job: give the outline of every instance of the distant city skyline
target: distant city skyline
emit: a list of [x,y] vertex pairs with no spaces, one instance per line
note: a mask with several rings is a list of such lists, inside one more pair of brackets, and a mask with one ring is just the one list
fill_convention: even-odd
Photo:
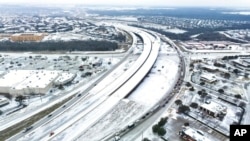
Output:
[[205,7],[250,7],[250,0],[118,0],[69,0],[22,0],[0,0],[0,4],[50,4],[76,4],[95,5],[108,5],[127,6],[170,6],[168,7],[175,6],[192,6],[196,7],[200,6]]

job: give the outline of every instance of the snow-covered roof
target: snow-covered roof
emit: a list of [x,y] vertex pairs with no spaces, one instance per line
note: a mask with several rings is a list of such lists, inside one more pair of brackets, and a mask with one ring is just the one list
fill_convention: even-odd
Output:
[[0,97],[0,102],[5,101],[8,99],[4,97]]
[[227,107],[213,101],[212,100],[209,104],[205,103],[200,106],[214,113],[222,113],[226,114],[227,110]]
[[204,73],[200,76],[201,78],[202,79],[203,79],[207,81],[212,82],[216,81],[215,75],[213,74],[208,73]]
[[249,60],[243,59],[239,59],[231,61],[236,64],[238,64],[245,67],[248,67],[249,63]]
[[202,67],[215,71],[217,70],[222,72],[226,72],[225,73],[229,71],[227,70],[226,69],[213,66],[204,64],[202,64]]
[[32,71],[18,70],[11,70],[11,71],[2,77],[0,79],[0,87],[7,87],[16,85],[16,84],[21,82],[33,73]]
[[43,88],[45,87],[56,78],[59,74],[59,72],[57,71],[38,70],[12,70],[2,77],[0,79],[0,87],[8,87],[14,89],[21,89],[29,87],[32,88]]
[[188,128],[182,132],[186,133],[185,134],[191,137],[197,141],[211,141],[211,140],[205,137],[205,136],[198,132],[198,130],[195,130],[191,128]]
[[76,74],[70,73],[61,73],[61,75],[55,80],[55,84],[63,84],[67,83],[71,81],[75,78]]
[[242,59],[243,61],[244,62],[248,64],[250,64],[250,59]]
[[42,70],[40,71],[36,71],[29,77],[23,81],[19,84],[13,87],[12,89],[18,89],[22,90],[21,89],[29,87],[30,88],[44,88],[46,87],[51,83],[58,77],[59,73],[60,72],[54,71],[46,71]]
[[0,105],[1,107],[5,105],[9,104],[9,101],[6,99],[0,99]]

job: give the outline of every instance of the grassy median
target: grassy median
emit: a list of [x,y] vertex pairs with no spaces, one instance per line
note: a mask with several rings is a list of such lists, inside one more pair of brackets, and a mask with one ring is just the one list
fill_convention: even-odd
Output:
[[25,128],[30,126],[44,117],[51,113],[58,108],[71,99],[72,99],[73,96],[70,97],[59,103],[47,109],[42,111],[31,117],[25,120],[20,122],[21,123],[17,123],[17,124],[2,131],[0,131],[0,141],[4,141],[14,135],[20,132]]

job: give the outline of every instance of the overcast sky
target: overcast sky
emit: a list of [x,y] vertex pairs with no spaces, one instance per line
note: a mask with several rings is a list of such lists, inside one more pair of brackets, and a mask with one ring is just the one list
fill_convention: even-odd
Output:
[[61,4],[77,4],[96,5],[122,5],[120,6],[127,5],[146,6],[195,6],[224,7],[250,7],[250,0],[0,0],[0,4],[5,3],[12,3],[17,4],[21,3],[40,4],[50,4],[54,3]]

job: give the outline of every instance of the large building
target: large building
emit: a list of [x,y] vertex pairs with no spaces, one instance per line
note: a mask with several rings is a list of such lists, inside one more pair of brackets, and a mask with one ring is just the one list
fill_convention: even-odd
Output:
[[60,75],[54,82],[55,85],[63,85],[68,83],[72,81],[76,76],[77,75],[72,73],[66,72],[68,73],[61,73]]
[[51,87],[52,87],[54,80],[56,80],[58,77],[60,73],[59,71],[36,70],[12,70],[0,78],[0,93],[7,93],[15,96],[18,95],[37,94],[46,94]]
[[203,73],[200,77],[200,80],[203,81],[210,83],[215,83],[217,80],[214,74],[207,73]]
[[205,112],[209,115],[213,117],[218,117],[220,115],[226,115],[227,113],[227,107],[218,103],[217,103],[213,101],[209,102],[211,103],[205,103],[201,105],[200,106],[199,108],[200,110]]
[[24,33],[22,34],[14,34],[10,37],[11,41],[17,42],[21,42],[28,41],[37,42],[42,41],[43,37],[44,39],[45,34],[43,33]]
[[182,138],[186,141],[210,141],[209,139],[205,137],[203,132],[201,131],[190,128],[186,128],[185,130],[184,128],[180,134]]
[[3,38],[8,38],[12,35],[10,34],[0,34],[0,39]]

